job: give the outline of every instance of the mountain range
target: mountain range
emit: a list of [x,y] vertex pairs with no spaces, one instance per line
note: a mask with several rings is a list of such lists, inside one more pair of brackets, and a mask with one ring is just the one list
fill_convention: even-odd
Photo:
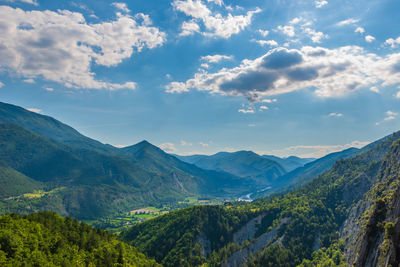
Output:
[[186,156],[176,156],[182,160],[194,164],[199,167],[204,169],[225,172],[241,177],[253,180],[260,184],[265,185],[272,184],[275,179],[286,173],[284,167],[275,161],[262,157],[251,151],[239,151],[231,153],[227,152],[222,152],[209,156],[202,155]]
[[[188,197],[193,197],[233,199],[241,195],[258,192],[267,186],[274,188],[266,194],[280,191],[290,185],[300,184],[313,176],[321,173],[332,165],[337,159],[346,158],[346,151],[309,163],[302,167],[303,164],[312,160],[290,157],[285,159],[269,156],[261,156],[251,151],[221,152],[211,156],[196,155],[187,157],[168,154],[145,140],[129,147],[118,148],[96,141],[81,134],[71,127],[53,118],[33,112],[11,104],[0,103],[0,151],[1,183],[8,185],[1,191],[2,199],[0,205],[8,211],[29,212],[51,209],[63,215],[70,215],[80,219],[94,219],[150,205],[155,206],[181,201]],[[20,198],[24,194],[31,193],[42,190],[40,197]],[[286,172],[296,166],[300,168]],[[13,184],[13,180],[22,182]]]
[[284,194],[270,196],[247,204],[237,203],[230,203],[223,206],[200,206],[179,210],[132,227],[121,234],[122,238],[165,266],[355,266],[397,266],[400,261],[400,192],[400,131],[375,142],[360,150],[346,150],[347,159],[340,159],[330,168],[301,187]]
[[69,215],[82,219],[92,219],[148,205],[159,205],[178,201],[190,196],[232,197],[259,187],[254,182],[226,173],[202,169],[194,165],[183,162],[145,141],[123,149],[104,144],[84,136],[72,128],[50,117],[35,113],[13,105],[0,103],[0,164],[4,169],[1,182],[7,184],[16,177],[31,181],[18,190],[12,188],[2,191],[4,206],[10,208],[10,197],[16,197],[22,193],[31,193],[39,188],[37,183],[49,192],[57,188],[54,194],[47,194],[43,197],[12,204],[17,206],[16,210],[30,212],[40,210],[44,207],[49,208],[48,198],[52,197],[51,208],[63,215]]
[[[261,156],[251,151],[223,152],[210,156],[197,155],[184,157],[168,154],[146,141],[122,148],[106,145],[82,135],[72,128],[52,118],[31,112],[16,106],[0,103],[0,213],[33,213],[23,216],[15,214],[0,216],[0,265],[20,265],[29,260],[37,265],[73,265],[79,261],[98,265],[121,266],[125,264],[147,266],[397,266],[400,260],[400,132],[389,135],[360,149],[352,148],[329,154],[317,160],[293,158],[281,159],[271,156]],[[69,215],[79,219],[95,220],[147,205],[158,205],[180,201],[188,197],[219,197],[234,200],[237,196],[251,192],[254,202],[229,201],[221,205],[202,205],[176,210],[130,227],[119,234],[119,240],[106,232],[69,218],[64,219],[53,213],[35,213],[37,211],[53,211],[64,216]],[[270,191],[259,192],[265,185],[272,186]]]

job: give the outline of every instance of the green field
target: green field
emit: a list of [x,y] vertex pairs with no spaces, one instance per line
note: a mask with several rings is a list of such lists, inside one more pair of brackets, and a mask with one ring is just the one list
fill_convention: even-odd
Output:
[[149,206],[132,210],[123,214],[119,214],[113,217],[96,220],[87,221],[85,222],[96,227],[108,230],[112,232],[120,232],[125,229],[126,229],[135,224],[143,222],[147,220],[155,218],[158,216],[169,213],[170,211],[191,206],[200,205],[219,205],[224,203],[223,199],[205,199],[193,197],[188,197],[181,201],[176,203],[172,203],[168,205],[164,205],[160,208]]

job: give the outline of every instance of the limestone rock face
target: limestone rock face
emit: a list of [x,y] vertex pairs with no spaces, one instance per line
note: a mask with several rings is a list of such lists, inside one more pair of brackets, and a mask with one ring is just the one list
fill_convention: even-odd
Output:
[[390,151],[383,162],[378,177],[378,181],[352,209],[341,231],[341,237],[345,240],[346,244],[345,254],[347,259],[347,263],[352,266],[397,266],[400,262],[400,158],[400,142],[393,143]]

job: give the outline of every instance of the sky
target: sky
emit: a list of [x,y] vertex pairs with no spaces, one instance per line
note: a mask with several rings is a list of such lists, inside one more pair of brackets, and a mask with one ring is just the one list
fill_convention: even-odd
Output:
[[294,155],[305,157],[317,157],[351,147],[360,147],[400,129],[400,2],[396,0],[235,0],[164,0],[115,2],[100,0],[73,1],[41,0],[0,0],[0,101],[21,106],[35,112],[51,116],[73,127],[85,135],[105,143],[120,147],[146,140],[169,152],[183,155],[198,154],[211,154],[221,151],[251,150],[261,154],[272,154],[283,157]]

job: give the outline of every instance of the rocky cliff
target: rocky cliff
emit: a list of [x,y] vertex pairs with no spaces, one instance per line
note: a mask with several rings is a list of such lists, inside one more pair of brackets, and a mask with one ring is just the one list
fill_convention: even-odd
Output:
[[354,266],[397,266],[400,262],[400,161],[400,141],[396,141],[392,145],[382,164],[375,184],[365,195],[352,209],[341,231],[341,237],[346,241],[345,254],[348,264]]

